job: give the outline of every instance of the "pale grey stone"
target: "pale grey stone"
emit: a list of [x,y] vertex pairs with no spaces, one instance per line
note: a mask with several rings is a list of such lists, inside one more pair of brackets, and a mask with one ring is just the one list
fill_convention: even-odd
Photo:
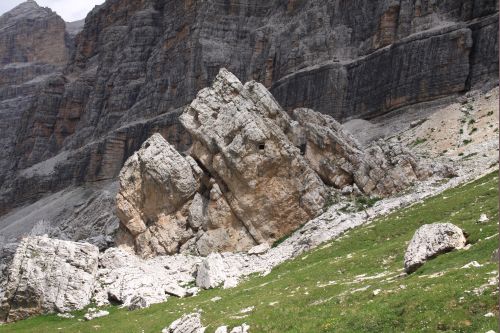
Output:
[[409,244],[404,257],[404,268],[407,273],[411,273],[424,264],[427,260],[445,252],[465,247],[467,240],[462,230],[458,227],[450,223],[435,223],[421,226],[415,233]]
[[95,284],[97,273],[99,252],[98,248],[90,244],[65,241],[47,238],[48,237],[27,237],[19,245],[8,272],[8,281],[5,287],[5,294],[0,306],[0,321],[15,321],[36,314],[56,312],[66,312],[81,309],[90,303]]

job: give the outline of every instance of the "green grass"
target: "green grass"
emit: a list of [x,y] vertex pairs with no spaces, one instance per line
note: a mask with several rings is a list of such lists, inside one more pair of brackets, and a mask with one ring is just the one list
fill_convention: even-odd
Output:
[[[246,321],[252,333],[267,332],[480,332],[497,329],[497,294],[494,287],[488,286],[482,295],[476,295],[471,291],[483,285],[496,274],[497,264],[490,261],[491,252],[498,247],[498,176],[494,173],[468,184],[445,192],[424,202],[377,219],[374,223],[351,231],[342,237],[277,267],[267,277],[252,276],[235,288],[227,290],[218,289],[201,292],[198,296],[184,299],[170,298],[167,303],[154,305],[147,309],[131,312],[110,306],[110,316],[88,322],[77,321],[85,312],[76,312],[76,319],[61,319],[54,315],[42,316],[0,327],[0,332],[158,332],[183,314],[202,309],[202,321],[208,327],[207,332],[212,332],[220,325],[236,326]],[[436,222],[452,222],[465,230],[472,245],[470,249],[451,252],[433,259],[409,276],[396,277],[401,273],[405,249],[415,230],[421,225]],[[483,267],[464,269],[459,268],[475,259]],[[476,223],[481,213],[487,214],[491,221],[482,225]],[[256,307],[247,317],[241,318],[240,310],[252,306]],[[362,274],[374,278],[355,282],[357,276]],[[494,312],[495,318],[483,317],[487,312]],[[210,301],[215,295],[223,298],[217,302]],[[432,277],[436,272],[443,275]],[[373,294],[379,288],[378,296]]]

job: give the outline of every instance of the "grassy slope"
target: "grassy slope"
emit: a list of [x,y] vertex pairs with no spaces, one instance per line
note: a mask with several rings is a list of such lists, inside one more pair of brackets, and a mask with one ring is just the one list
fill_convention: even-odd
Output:
[[[498,200],[498,176],[491,174],[477,181],[443,193],[422,203],[379,219],[372,224],[352,231],[343,237],[276,268],[266,277],[252,277],[234,289],[205,291],[193,298],[180,299],[170,298],[168,302],[133,312],[111,307],[111,316],[87,322],[80,322],[75,319],[62,319],[53,315],[34,318],[14,324],[0,327],[0,332],[157,332],[183,314],[199,309],[203,310],[202,319],[209,333],[222,324],[233,326],[246,322],[251,326],[251,332],[435,332],[484,332],[497,329],[497,294],[490,285],[480,297],[469,292],[486,283],[489,278],[494,276],[498,266],[490,261],[491,252],[498,246]],[[407,243],[420,225],[435,222],[451,222],[463,228],[469,235],[472,248],[442,255],[429,262],[411,276],[395,277],[402,272],[402,262]],[[352,283],[358,275],[374,276],[381,273],[387,274],[382,277]],[[254,311],[244,318],[238,318],[240,310],[255,305]],[[484,265],[479,268],[459,269],[464,265],[474,260]],[[476,221],[483,212],[491,218],[489,223],[478,225]],[[492,318],[483,317],[488,311],[496,315]],[[221,301],[211,302],[214,296],[222,297]],[[373,294],[375,289],[381,289],[377,296]],[[77,312],[77,318],[82,318],[83,312]],[[428,276],[443,271],[441,276]]]

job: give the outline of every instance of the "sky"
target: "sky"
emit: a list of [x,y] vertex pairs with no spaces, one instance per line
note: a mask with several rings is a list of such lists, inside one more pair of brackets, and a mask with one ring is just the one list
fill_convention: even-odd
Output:
[[[105,0],[36,0],[37,4],[43,7],[50,7],[54,11],[58,13],[65,21],[69,22],[79,20],[85,18],[88,12],[96,5],[102,4]],[[8,11],[24,1],[25,0],[0,0],[0,15]]]

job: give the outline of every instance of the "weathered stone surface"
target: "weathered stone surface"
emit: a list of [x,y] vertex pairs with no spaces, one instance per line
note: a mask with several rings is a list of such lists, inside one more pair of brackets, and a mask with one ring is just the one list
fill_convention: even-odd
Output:
[[198,268],[196,278],[196,282],[197,286],[204,289],[208,289],[217,287],[222,284],[226,280],[226,276],[225,272],[224,263],[220,254],[211,254],[202,261]]
[[406,251],[404,259],[404,268],[407,273],[412,273],[421,266],[429,259],[434,257],[442,253],[457,249],[463,248],[466,244],[466,238],[462,230],[456,226],[450,223],[436,223],[432,224],[428,224],[421,227],[416,231]]
[[419,165],[416,157],[407,149],[396,143],[389,144],[381,140],[376,142],[366,149],[362,149],[357,141],[343,129],[342,125],[329,116],[321,114],[309,109],[300,108],[293,111],[294,120],[289,136],[296,146],[300,147],[306,159],[314,170],[326,184],[341,189],[355,184],[364,193],[382,196],[386,196],[399,192],[413,182],[431,175],[431,171]]
[[244,85],[233,75],[223,68],[211,87],[202,90],[181,117],[181,122],[193,137],[194,142],[191,154],[210,174],[218,185],[211,194],[212,200],[224,195],[230,208],[256,241],[261,242],[276,239],[288,233],[319,213],[323,206],[325,191],[323,184],[301,155],[299,150],[288,139],[284,133],[289,125],[290,119],[277,103],[269,92],[259,83],[249,82]]
[[89,304],[93,293],[95,280],[97,273],[99,251],[97,247],[89,244],[56,240],[45,237],[27,237],[20,243],[9,269],[9,276],[5,294],[0,307],[0,320],[9,322],[26,318],[32,315],[53,312],[65,312],[80,309]]
[[201,258],[179,255],[159,257],[149,260],[145,260],[116,248],[110,248],[102,254],[99,261],[100,265],[97,280],[97,286],[93,298],[98,305],[117,304],[134,309],[166,301],[170,295],[182,297],[194,294],[195,290],[179,286],[193,282],[197,264],[201,262]]
[[247,251],[256,245],[270,243],[290,233],[323,211],[327,190],[325,183],[341,190],[349,186],[351,192],[356,188],[367,194],[385,196],[397,193],[412,183],[431,175],[432,171],[420,166],[416,158],[399,144],[380,141],[364,150],[333,118],[308,109],[296,109],[293,113],[294,121],[287,115],[264,86],[253,81],[243,84],[226,69],[222,69],[211,87],[203,89],[179,119],[193,137],[193,145],[188,158],[184,158],[158,134],[154,135],[126,163],[120,175],[120,191],[117,196],[118,212],[121,222],[117,243],[144,257],[181,252],[187,252],[206,256],[212,252]]
[[120,175],[120,188],[117,198],[117,214],[120,219],[122,235],[118,237],[118,245],[130,246],[135,252],[144,257],[153,254],[170,254],[177,253],[181,245],[194,235],[187,225],[188,207],[187,202],[192,199],[199,185],[193,175],[190,165],[187,160],[183,157],[157,133],[145,142],[140,150],[128,159]]
[[169,327],[162,330],[162,333],[201,333],[205,332],[205,328],[203,326],[201,322],[201,317],[199,313],[195,313],[189,314],[183,316],[172,323]]

